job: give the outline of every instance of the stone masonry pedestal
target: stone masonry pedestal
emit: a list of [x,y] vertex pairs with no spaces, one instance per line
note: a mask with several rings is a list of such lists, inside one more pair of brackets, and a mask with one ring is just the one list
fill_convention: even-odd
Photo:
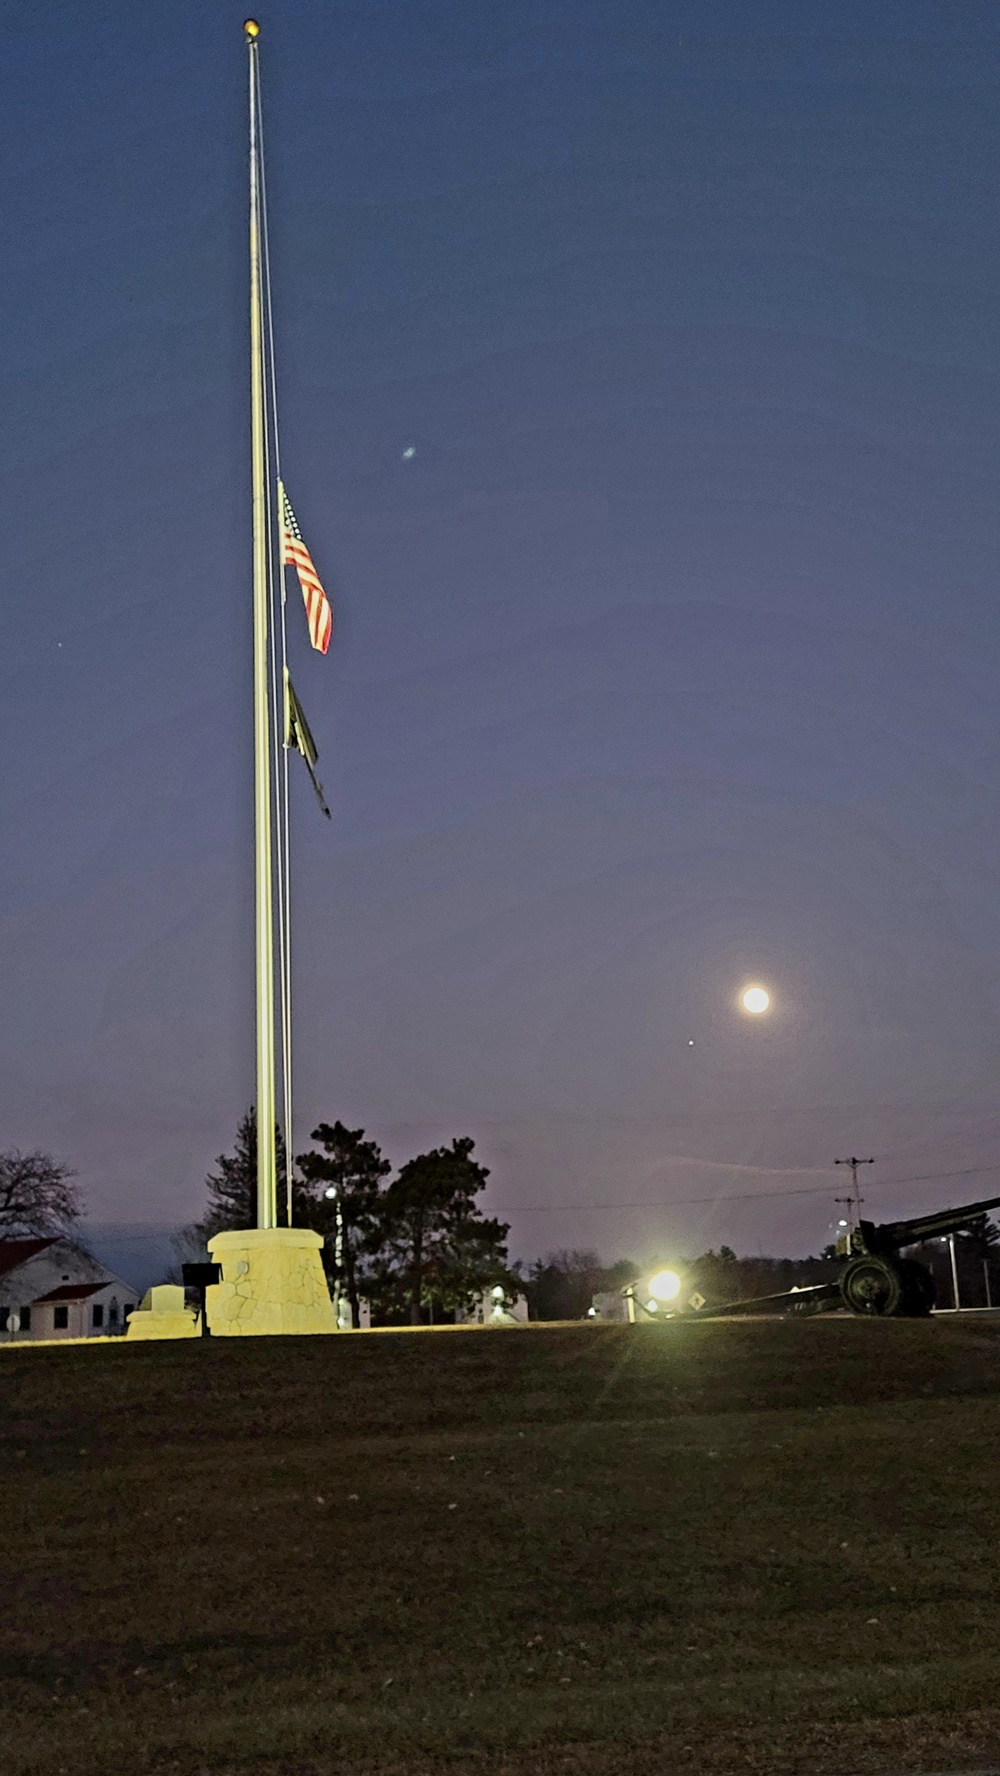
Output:
[[331,1333],[338,1330],[320,1257],[323,1238],[313,1230],[283,1227],[221,1232],[207,1243],[212,1260],[222,1265],[222,1282],[208,1287],[206,1297],[208,1323],[213,1336],[233,1336]]

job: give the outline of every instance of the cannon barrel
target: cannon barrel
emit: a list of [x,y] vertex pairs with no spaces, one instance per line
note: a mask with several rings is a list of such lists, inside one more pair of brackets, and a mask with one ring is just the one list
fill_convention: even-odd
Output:
[[792,1311],[807,1312],[840,1301],[839,1284],[835,1282],[808,1286],[765,1296],[713,1304],[707,1303],[697,1311],[697,1317],[705,1319],[746,1315],[751,1316]]
[[1000,1196],[994,1198],[903,1220],[881,1224],[861,1221],[861,1229],[868,1251],[888,1254],[925,1240],[946,1235],[960,1230],[981,1215],[1000,1206]]

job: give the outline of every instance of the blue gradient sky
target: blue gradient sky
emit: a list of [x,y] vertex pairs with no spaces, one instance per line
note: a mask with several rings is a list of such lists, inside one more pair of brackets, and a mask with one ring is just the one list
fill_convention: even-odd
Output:
[[[743,1249],[809,1250],[828,1238],[838,1152],[874,1152],[872,1212],[994,1193],[1000,1170],[945,1182],[931,1176],[1000,1159],[1000,738],[998,188],[1000,37],[992,7],[925,3],[871,5],[555,0],[339,6],[288,0],[262,11],[285,479],[309,545],[336,598],[335,645],[321,662],[296,623],[293,670],[320,747],[332,829],[298,780],[295,798],[298,1145],[318,1117],[364,1124],[395,1160],[456,1133],[476,1135],[522,1255],[569,1243],[643,1255],[727,1241]],[[204,1174],[253,1093],[243,11],[28,1],[5,10],[0,105],[3,256],[0,670],[0,1140],[53,1148],[77,1165],[95,1220],[164,1224],[199,1212]],[[773,989],[774,1016],[751,1025],[733,1011],[736,988],[753,976]]]

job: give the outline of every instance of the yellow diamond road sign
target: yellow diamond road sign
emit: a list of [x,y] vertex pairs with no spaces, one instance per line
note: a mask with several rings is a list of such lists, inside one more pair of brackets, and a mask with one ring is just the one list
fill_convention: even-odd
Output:
[[688,1298],[688,1304],[693,1310],[698,1311],[705,1306],[705,1299],[698,1291],[694,1291]]

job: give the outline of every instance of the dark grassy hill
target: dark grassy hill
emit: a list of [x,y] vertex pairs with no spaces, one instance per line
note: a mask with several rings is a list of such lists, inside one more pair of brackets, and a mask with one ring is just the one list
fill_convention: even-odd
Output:
[[3,1776],[87,1776],[114,1767],[185,1774],[493,1771],[606,1773],[648,1762],[675,1772],[941,1770],[1000,1755],[997,1599],[1000,1572],[1000,1322],[824,1322],[544,1328],[0,1353]]

